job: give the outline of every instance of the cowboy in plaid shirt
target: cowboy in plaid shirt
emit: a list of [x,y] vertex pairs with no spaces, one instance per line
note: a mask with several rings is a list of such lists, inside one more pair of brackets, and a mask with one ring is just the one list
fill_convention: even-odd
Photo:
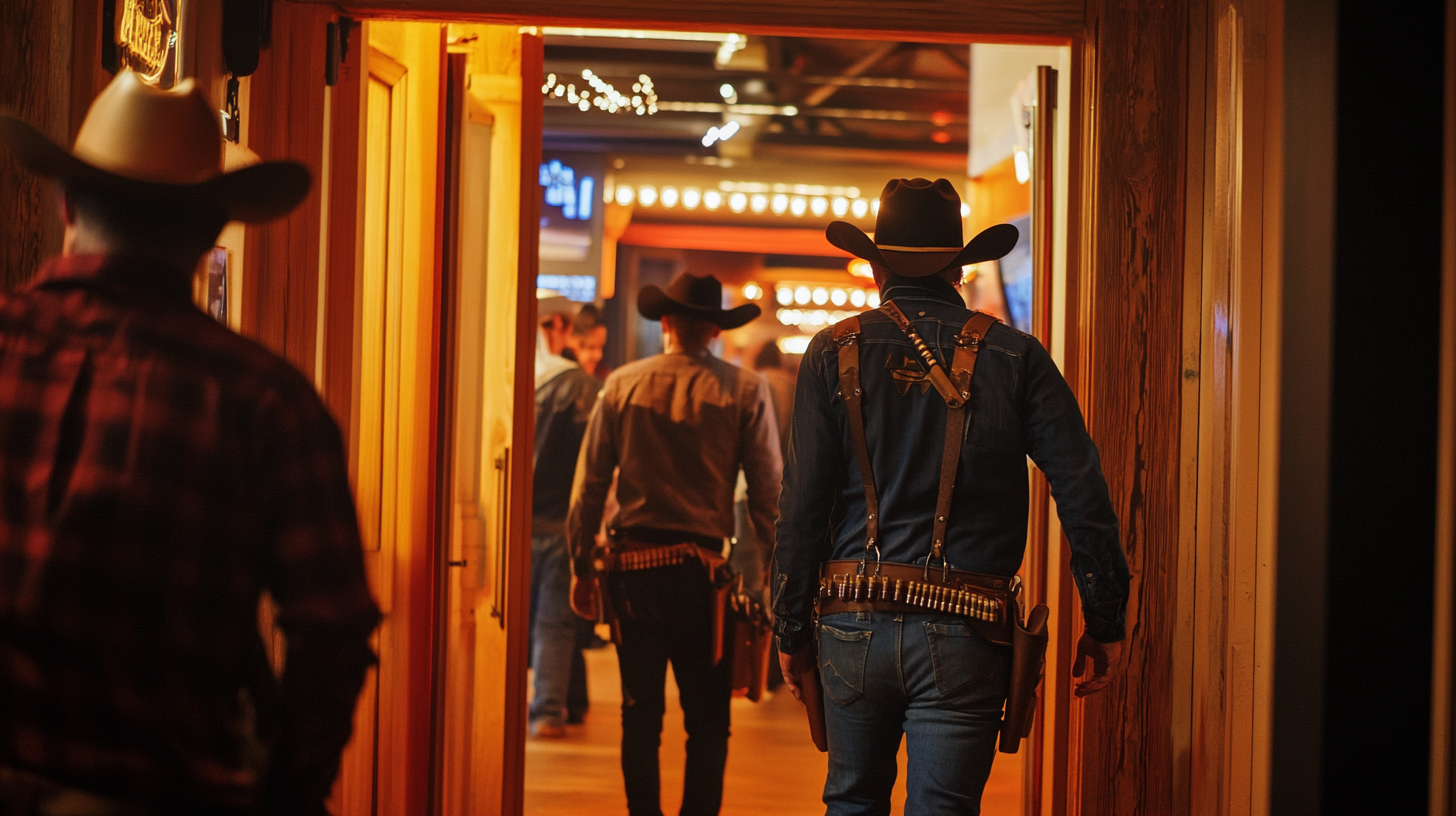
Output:
[[[191,272],[228,219],[267,220],[292,210],[309,188],[306,170],[283,162],[220,175],[221,142],[210,108],[188,81],[173,92],[155,91],[124,71],[95,102],[71,154],[17,120],[0,116],[0,138],[30,169],[62,180],[66,247],[25,290],[0,298],[0,813],[164,814],[321,813],[351,727],[354,702],[373,656],[367,641],[380,616],[367,586],[342,437],[309,382],[286,362],[214,321],[191,303]],[[259,603],[266,592],[276,604],[287,645],[285,670],[275,679],[258,632]]]

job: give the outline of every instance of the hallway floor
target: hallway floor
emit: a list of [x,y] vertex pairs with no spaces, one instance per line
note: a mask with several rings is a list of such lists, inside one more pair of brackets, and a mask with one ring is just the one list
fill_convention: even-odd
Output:
[[[525,813],[531,816],[577,816],[625,813],[625,797],[619,764],[621,698],[615,650],[610,647],[586,652],[592,709],[584,726],[571,726],[563,739],[530,739],[527,744]],[[820,797],[827,767],[826,756],[813,749],[802,707],[787,692],[767,696],[759,705],[740,698],[733,701],[732,735],[726,775],[723,816],[812,816],[825,812]],[[675,814],[681,801],[684,732],[674,684],[669,680],[661,755],[664,814]],[[983,816],[1017,816],[1020,812],[1021,756],[998,754],[983,799]],[[900,779],[893,800],[893,816],[903,814],[905,753],[902,746]]]

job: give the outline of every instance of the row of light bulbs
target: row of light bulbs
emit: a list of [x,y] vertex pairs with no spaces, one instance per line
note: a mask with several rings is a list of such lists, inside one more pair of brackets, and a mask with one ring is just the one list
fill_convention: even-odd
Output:
[[[775,291],[775,299],[780,306],[788,307],[797,306],[827,306],[842,307],[847,305],[856,309],[878,308],[880,304],[880,297],[878,292],[872,289],[818,286],[786,284],[777,287]],[[766,293],[756,284],[751,283],[744,286],[744,297],[752,302]]]
[[780,323],[786,326],[797,326],[802,332],[811,334],[826,326],[834,325],[857,312],[840,310],[830,311],[821,309],[817,310],[780,309],[775,312]]
[[[709,211],[717,211],[725,207],[735,214],[747,212],[762,214],[823,217],[831,213],[837,218],[853,217],[861,220],[879,213],[880,199],[852,198],[845,196],[813,196],[767,193],[725,192],[713,189],[704,191],[696,187],[687,187],[680,190],[674,186],[665,186],[660,189],[652,185],[636,185],[617,184],[604,200],[626,206],[636,203],[644,207],[660,206],[671,209],[681,205],[685,210],[693,211],[701,207]],[[961,209],[962,217],[969,217],[970,207],[962,202]]]
[[665,186],[659,189],[651,185],[634,186],[617,184],[608,200],[623,206],[631,205],[634,201],[644,207],[660,206],[671,209],[680,205],[686,210],[692,211],[702,207],[709,211],[715,211],[725,208],[736,214],[746,212],[762,214],[823,217],[831,213],[836,217],[842,218],[851,214],[858,219],[863,219],[871,214],[878,215],[879,199],[778,194],[727,192],[711,189],[705,191],[695,187],[687,187],[681,190],[673,186]]

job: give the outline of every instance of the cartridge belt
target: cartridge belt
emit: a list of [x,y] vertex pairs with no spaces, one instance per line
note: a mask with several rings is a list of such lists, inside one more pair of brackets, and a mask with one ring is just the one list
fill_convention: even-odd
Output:
[[951,614],[964,617],[993,643],[1010,644],[1012,620],[1020,616],[1016,604],[1020,586],[1017,579],[935,567],[928,570],[923,566],[884,562],[879,563],[856,560],[839,560],[826,563],[822,571],[818,600],[820,615],[866,611]]
[[604,557],[604,568],[609,571],[633,571],[670,566],[695,561],[702,563],[708,570],[710,575],[726,561],[722,555],[693,542],[685,542],[667,545],[646,544],[621,538]]

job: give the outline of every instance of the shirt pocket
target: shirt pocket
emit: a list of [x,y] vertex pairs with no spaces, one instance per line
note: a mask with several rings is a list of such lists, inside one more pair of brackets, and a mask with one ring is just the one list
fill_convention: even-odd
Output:
[[993,645],[967,624],[961,623],[926,621],[924,625],[930,653],[936,685],[943,698],[952,697],[974,685],[994,679],[1002,662]]
[[847,631],[821,624],[819,642],[819,667],[824,690],[836,704],[845,705],[853,703],[863,695],[868,652],[872,633],[868,631]]

